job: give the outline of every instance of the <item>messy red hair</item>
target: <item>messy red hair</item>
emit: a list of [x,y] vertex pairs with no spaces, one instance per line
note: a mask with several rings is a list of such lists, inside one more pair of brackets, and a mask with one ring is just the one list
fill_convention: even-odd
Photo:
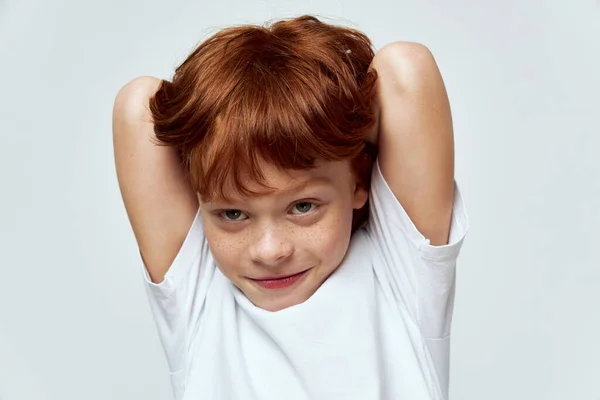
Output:
[[355,29],[327,24],[312,16],[306,15],[294,19],[282,20],[264,26],[244,25],[223,29],[199,45],[177,69],[171,82],[163,80],[154,96],[149,101],[158,144],[175,147],[180,154],[192,186],[206,202],[216,198],[227,198],[226,186],[243,195],[252,196],[258,194],[248,189],[247,184],[253,180],[267,189],[259,164],[262,159],[279,168],[305,170],[314,167],[316,161],[333,161],[350,160],[361,181],[369,182],[361,154],[374,152],[366,141],[375,121],[372,106],[376,73],[368,68],[374,56],[371,42],[366,35]]

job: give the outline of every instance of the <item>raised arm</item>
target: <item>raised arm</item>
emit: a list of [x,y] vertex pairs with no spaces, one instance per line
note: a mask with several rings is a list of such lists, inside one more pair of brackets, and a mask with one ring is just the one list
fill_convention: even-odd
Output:
[[115,99],[113,113],[113,140],[116,171],[122,198],[142,257],[152,281],[156,283],[161,282],[182,245],[198,209],[198,199],[184,175],[179,158],[173,148],[155,145],[150,140],[155,137],[147,100],[156,92],[161,81],[152,77],[141,77],[133,80],[120,89]]
[[379,153],[378,158],[382,173],[392,191],[418,229],[434,246],[447,244],[454,196],[454,146],[452,120],[448,98],[443,81],[434,58],[429,50],[421,44],[406,42],[394,42],[379,49],[371,65],[378,72],[377,96],[379,112],[379,127],[377,137]]

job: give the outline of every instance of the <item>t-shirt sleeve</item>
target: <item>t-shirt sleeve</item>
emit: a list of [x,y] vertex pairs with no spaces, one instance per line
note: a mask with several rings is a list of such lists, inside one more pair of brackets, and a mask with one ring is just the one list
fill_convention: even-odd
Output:
[[374,164],[371,181],[369,221],[366,229],[378,257],[372,264],[379,283],[386,297],[400,308],[403,314],[409,316],[418,327],[430,353],[443,391],[447,396],[449,372],[450,331],[454,301],[456,261],[469,227],[469,221],[458,184],[454,181],[454,196],[448,244],[439,246],[430,245],[430,240],[423,236],[393,193],[382,175],[377,159]]
[[187,366],[187,356],[192,337],[200,322],[203,307],[208,287],[214,272],[214,262],[205,237],[199,209],[181,247],[166,274],[163,281],[159,283],[153,283],[142,258],[142,272],[145,286],[156,327],[169,365],[173,387],[179,387],[181,383],[174,381]]
[[455,180],[455,189],[448,245],[432,246],[429,240],[421,234],[391,190],[381,172],[378,161],[373,166],[370,195],[370,212],[367,230],[375,246],[382,262],[376,264],[376,272],[382,285],[397,303],[404,306],[427,338],[441,338],[449,335],[454,295],[456,261],[468,229],[469,222],[458,185]]

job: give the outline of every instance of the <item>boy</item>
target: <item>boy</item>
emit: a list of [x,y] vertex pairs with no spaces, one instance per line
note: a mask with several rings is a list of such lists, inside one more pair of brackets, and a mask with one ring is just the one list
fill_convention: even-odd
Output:
[[150,304],[169,365],[175,399],[361,399],[447,399],[450,333],[456,260],[469,224],[454,177],[453,135],[450,108],[442,79],[431,53],[421,44],[400,42],[389,44],[374,54],[369,39],[359,31],[326,24],[309,15],[264,26],[241,26],[222,30],[200,45],[177,69],[172,82],[142,76],[122,87],[115,100],[113,134],[117,173],[124,203],[139,247]]

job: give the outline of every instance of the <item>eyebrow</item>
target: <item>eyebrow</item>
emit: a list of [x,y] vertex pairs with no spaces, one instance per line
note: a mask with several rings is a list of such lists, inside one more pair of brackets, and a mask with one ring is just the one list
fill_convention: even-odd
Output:
[[304,181],[297,184],[289,188],[280,191],[279,193],[284,196],[290,196],[306,189],[307,187],[324,185],[332,183],[330,178],[324,177],[316,177]]
[[[331,184],[332,180],[326,177],[315,177],[304,181],[300,182],[293,186],[279,191],[278,195],[284,197],[291,197],[309,187],[314,186],[318,186]],[[224,199],[220,199],[210,202],[215,206],[219,207],[228,206],[237,206],[244,202],[244,199],[231,199],[231,202]],[[265,194],[269,194],[268,190]]]

